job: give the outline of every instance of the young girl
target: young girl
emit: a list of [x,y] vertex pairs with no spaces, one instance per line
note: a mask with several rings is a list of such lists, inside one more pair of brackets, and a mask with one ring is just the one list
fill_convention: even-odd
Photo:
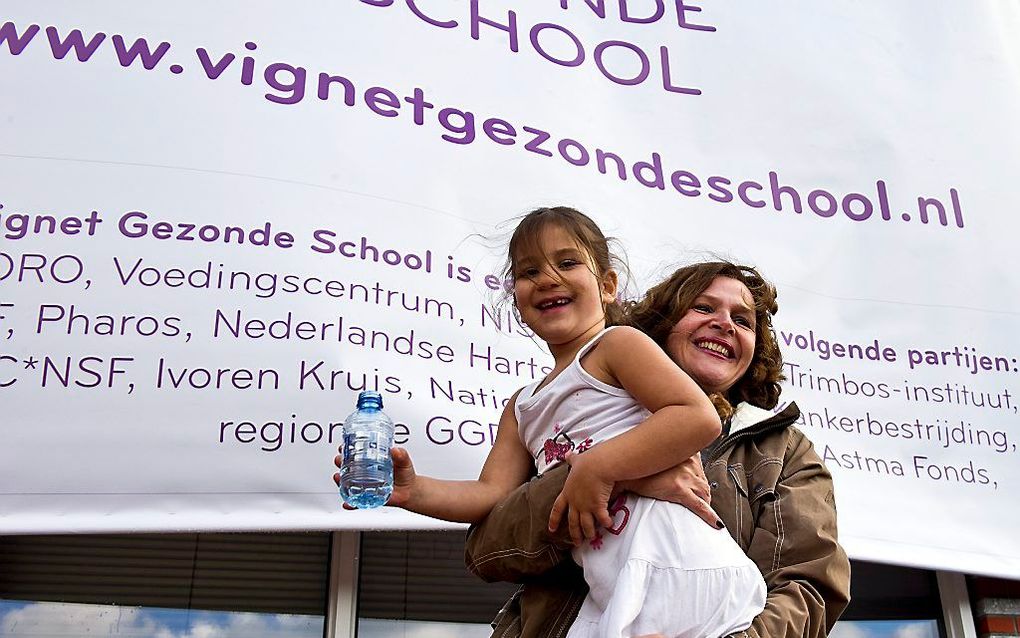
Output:
[[625,494],[609,503],[615,482],[647,476],[678,464],[711,443],[720,433],[719,417],[704,393],[648,336],[628,327],[607,328],[619,315],[617,279],[605,236],[588,216],[567,207],[533,210],[515,229],[508,250],[514,302],[523,322],[547,344],[555,362],[552,371],[543,379],[518,391],[502,413],[495,442],[476,481],[448,481],[416,475],[406,450],[393,449],[395,484],[389,504],[445,520],[474,523],[483,519],[507,494],[538,472],[568,461],[572,470],[554,509],[554,520],[564,514],[573,538],[584,539],[572,553],[582,568],[591,590],[568,636],[609,636],[625,638],[648,635],[714,638],[745,629],[764,606],[765,589],[760,573],[724,530],[713,530],[684,506]]

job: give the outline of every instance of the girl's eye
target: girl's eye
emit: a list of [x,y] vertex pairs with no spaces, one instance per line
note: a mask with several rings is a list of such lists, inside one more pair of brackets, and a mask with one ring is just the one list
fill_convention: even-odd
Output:
[[560,261],[559,267],[562,269],[569,269],[574,267],[580,264],[580,262],[576,260],[572,259],[565,259]]

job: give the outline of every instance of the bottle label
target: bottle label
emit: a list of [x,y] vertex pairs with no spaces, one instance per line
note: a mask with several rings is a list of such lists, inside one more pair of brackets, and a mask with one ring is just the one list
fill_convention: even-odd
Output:
[[388,458],[390,444],[389,437],[382,433],[368,432],[361,432],[344,436],[344,457],[351,459],[383,459]]

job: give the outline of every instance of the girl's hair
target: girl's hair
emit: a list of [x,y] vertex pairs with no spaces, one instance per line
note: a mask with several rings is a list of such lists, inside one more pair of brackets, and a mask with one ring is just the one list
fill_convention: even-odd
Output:
[[749,368],[724,397],[711,397],[722,417],[733,411],[726,403],[744,401],[764,409],[771,409],[777,404],[781,389],[779,383],[784,379],[782,358],[772,325],[772,317],[778,310],[776,288],[752,267],[724,261],[694,263],[678,269],[667,279],[649,290],[642,300],[628,304],[626,320],[629,324],[643,331],[664,349],[669,334],[677,322],[692,306],[696,298],[718,277],[728,277],[743,283],[751,293],[755,314],[755,347]]
[[[524,216],[517,225],[509,241],[506,262],[504,267],[505,295],[508,301],[513,302],[513,281],[515,257],[525,252],[539,254],[541,230],[554,224],[571,235],[588,256],[595,270],[593,274],[601,282],[604,275],[612,269],[622,276],[627,270],[623,260],[612,252],[609,245],[618,243],[614,238],[607,238],[593,220],[576,209],[564,206],[537,208]],[[619,299],[604,305],[606,325],[616,325],[622,322],[624,311]]]

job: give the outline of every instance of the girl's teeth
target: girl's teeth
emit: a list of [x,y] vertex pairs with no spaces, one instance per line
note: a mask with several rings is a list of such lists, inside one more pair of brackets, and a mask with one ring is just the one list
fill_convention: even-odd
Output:
[[545,309],[557,306],[564,305],[569,301],[565,299],[558,300],[540,305],[542,309]]

